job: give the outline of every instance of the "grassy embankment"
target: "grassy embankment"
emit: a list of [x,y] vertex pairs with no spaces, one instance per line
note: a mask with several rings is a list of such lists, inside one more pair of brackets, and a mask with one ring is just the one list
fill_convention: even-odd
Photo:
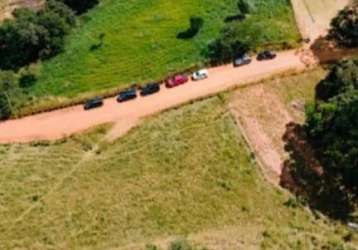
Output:
[[190,240],[213,249],[233,249],[239,245],[244,249],[324,249],[333,249],[344,244],[342,239],[348,232],[342,227],[314,217],[285,193],[277,190],[263,180],[256,165],[243,140],[227,107],[225,94],[172,110],[149,119],[141,126],[111,145],[102,140],[107,129],[99,128],[93,132],[50,144],[16,145],[0,145],[1,192],[0,197],[0,249],[24,248],[41,249],[106,249],[110,248],[143,249],[143,244],[154,242],[163,245],[168,236],[188,235]]

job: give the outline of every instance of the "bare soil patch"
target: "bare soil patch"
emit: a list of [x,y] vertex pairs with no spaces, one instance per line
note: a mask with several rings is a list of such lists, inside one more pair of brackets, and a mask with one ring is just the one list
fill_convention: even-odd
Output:
[[[297,108],[298,103],[304,107],[306,101],[313,98],[315,85],[325,74],[324,70],[318,69],[311,72],[305,73],[299,76],[289,77],[282,79],[273,80],[264,84],[254,86],[250,86],[244,89],[237,90],[234,94],[230,103],[230,107],[236,119],[241,125],[254,152],[261,162],[266,171],[270,171],[277,177],[281,175],[285,162],[290,158],[286,148],[287,140],[284,138],[287,133],[288,125],[294,123],[303,123],[304,109]],[[272,180],[279,182],[278,178],[272,177]]]

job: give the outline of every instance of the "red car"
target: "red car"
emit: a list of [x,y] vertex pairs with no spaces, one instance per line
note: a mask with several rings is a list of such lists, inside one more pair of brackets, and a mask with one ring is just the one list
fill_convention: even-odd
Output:
[[188,82],[189,78],[185,75],[177,75],[173,77],[168,79],[166,82],[166,87],[169,88],[175,87],[177,86],[185,83]]

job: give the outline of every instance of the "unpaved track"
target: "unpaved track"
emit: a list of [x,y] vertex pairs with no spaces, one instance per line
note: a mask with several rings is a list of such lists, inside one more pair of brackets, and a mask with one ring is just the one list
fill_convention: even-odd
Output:
[[191,82],[173,89],[166,89],[163,85],[160,93],[125,103],[118,104],[114,98],[106,99],[104,107],[90,111],[84,111],[82,106],[78,106],[31,116],[15,120],[11,120],[0,123],[0,143],[24,143],[42,140],[56,140],[90,128],[94,126],[106,123],[116,123],[115,129],[118,133],[112,132],[111,137],[119,136],[138,123],[140,119],[147,116],[184,103],[241,85],[256,82],[272,76],[293,70],[302,71],[307,67],[302,61],[300,56],[294,50],[279,53],[277,59],[272,61],[260,62],[255,61],[251,64],[240,68],[233,68],[232,64],[209,69],[209,78],[205,80],[197,82]]
[[330,26],[331,20],[337,15],[338,11],[342,9],[349,4],[353,0],[291,0],[294,11],[297,24],[303,37],[304,38],[313,41],[327,34]]

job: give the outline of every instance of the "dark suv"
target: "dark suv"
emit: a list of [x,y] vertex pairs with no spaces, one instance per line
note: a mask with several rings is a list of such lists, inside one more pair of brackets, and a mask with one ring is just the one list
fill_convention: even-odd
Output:
[[117,101],[119,102],[123,102],[134,99],[138,96],[137,95],[136,88],[130,88],[130,89],[120,92],[117,98]]
[[158,83],[151,83],[146,85],[141,88],[140,93],[141,96],[145,96],[153,94],[160,91],[160,84]]
[[258,61],[269,60],[275,59],[277,55],[274,52],[270,51],[262,51],[264,52],[260,52],[257,56],[257,59]]
[[103,98],[99,97],[95,97],[95,98],[88,100],[84,105],[84,109],[87,110],[93,109],[96,108],[103,106]]

